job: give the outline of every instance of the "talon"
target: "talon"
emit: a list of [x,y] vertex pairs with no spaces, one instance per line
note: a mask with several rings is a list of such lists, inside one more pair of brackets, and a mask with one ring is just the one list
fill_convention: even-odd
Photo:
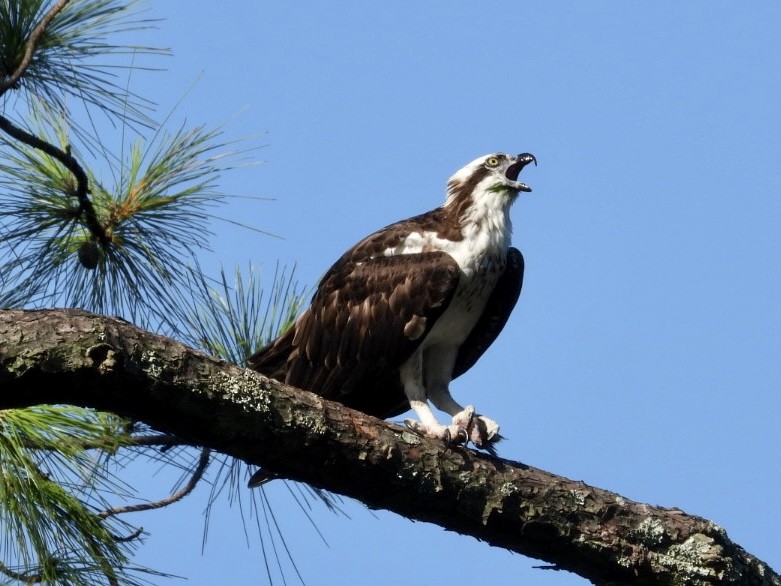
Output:
[[410,419],[405,419],[404,422],[406,427],[420,435],[426,435],[426,429],[424,425],[420,422],[416,420]]
[[458,425],[455,440],[451,443],[456,444],[465,444],[469,442],[468,430],[463,427],[459,426]]
[[408,428],[421,436],[443,441],[447,445],[452,445],[466,443],[469,441],[468,429],[463,426],[454,424],[449,426],[438,424],[430,424],[428,425],[416,420],[406,419],[405,424]]

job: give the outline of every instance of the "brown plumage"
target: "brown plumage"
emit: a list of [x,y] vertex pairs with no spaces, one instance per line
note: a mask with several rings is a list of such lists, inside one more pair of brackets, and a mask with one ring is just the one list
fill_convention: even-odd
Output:
[[[445,252],[426,252],[421,254],[371,258],[369,251],[374,243],[357,246],[341,258],[322,279],[309,307],[290,330],[249,359],[249,367],[293,386],[311,391],[381,418],[397,415],[409,409],[398,375],[398,368],[414,351],[450,302],[459,278],[459,267]],[[408,326],[414,330],[422,326],[423,332],[411,336],[404,332]]]

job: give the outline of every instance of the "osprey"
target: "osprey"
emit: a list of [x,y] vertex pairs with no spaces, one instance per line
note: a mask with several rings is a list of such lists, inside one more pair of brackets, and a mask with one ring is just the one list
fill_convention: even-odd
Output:
[[[524,264],[522,253],[510,246],[511,228],[509,209],[519,193],[532,190],[517,179],[522,169],[536,158],[530,154],[511,155],[499,153],[479,157],[455,173],[448,181],[446,203],[434,210],[390,225],[361,240],[341,256],[322,278],[308,308],[288,331],[247,360],[250,367],[268,376],[380,418],[394,417],[412,408],[419,420],[405,420],[409,427],[420,434],[452,443],[472,441],[475,445],[492,451],[492,442],[499,440],[499,424],[454,401],[448,384],[473,366],[502,330],[521,292]],[[428,402],[452,417],[448,424],[439,423]]]

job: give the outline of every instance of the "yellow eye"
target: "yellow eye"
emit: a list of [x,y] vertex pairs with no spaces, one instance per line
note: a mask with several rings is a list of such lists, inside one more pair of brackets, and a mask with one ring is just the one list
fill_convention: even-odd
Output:
[[496,167],[498,166],[500,162],[498,158],[493,156],[492,157],[487,158],[485,163],[487,167],[492,168]]

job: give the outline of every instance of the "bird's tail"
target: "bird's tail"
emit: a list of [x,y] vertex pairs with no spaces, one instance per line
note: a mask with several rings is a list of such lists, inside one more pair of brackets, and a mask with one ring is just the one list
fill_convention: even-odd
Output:
[[288,358],[292,349],[292,344],[294,329],[293,327],[284,334],[254,354],[247,359],[247,366],[252,369],[257,371],[266,376],[281,381],[286,381],[287,367]]
[[277,478],[278,476],[272,472],[262,468],[256,471],[250,478],[247,485],[249,489],[257,488]]

